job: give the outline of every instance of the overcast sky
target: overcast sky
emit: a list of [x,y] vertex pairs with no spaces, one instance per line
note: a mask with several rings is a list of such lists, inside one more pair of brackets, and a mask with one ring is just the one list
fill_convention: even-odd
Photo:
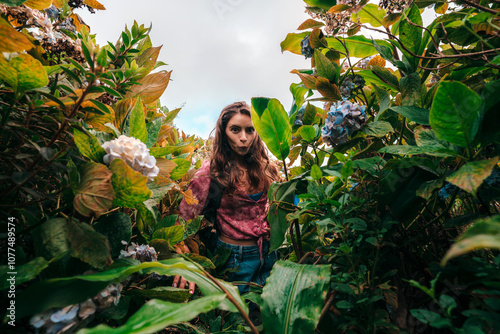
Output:
[[164,0],[99,0],[107,9],[90,15],[86,10],[78,12],[96,35],[98,44],[103,45],[108,41],[116,42],[125,25],[130,27],[135,19],[139,24],[152,25],[151,39],[154,46],[163,45],[159,59],[168,64],[164,69],[173,70],[170,83],[161,99],[162,104],[171,110],[184,105],[174,124],[187,134],[194,134],[207,139],[222,108],[235,101],[243,100],[249,102],[253,96],[277,97],[288,111],[292,102],[292,96],[288,89],[291,83],[300,81],[297,75],[289,73],[294,68],[310,68],[310,61],[289,52],[281,53],[280,43],[289,32],[293,32],[309,16],[304,13],[305,5],[302,0],[186,0],[182,1]]

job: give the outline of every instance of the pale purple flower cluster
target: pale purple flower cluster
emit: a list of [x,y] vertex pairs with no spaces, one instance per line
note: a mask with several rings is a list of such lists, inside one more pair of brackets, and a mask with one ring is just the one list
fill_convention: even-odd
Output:
[[35,333],[57,334],[60,333],[74,333],[76,329],[84,326],[92,320],[95,313],[101,310],[108,308],[113,305],[117,305],[120,299],[123,286],[119,283],[109,285],[95,296],[79,304],[75,304],[69,305],[61,309],[51,309],[35,315],[30,318],[30,325],[35,329]]
[[[136,259],[142,262],[146,262],[157,261],[158,254],[154,248],[144,244],[139,245],[133,242],[127,248],[127,250],[121,250],[120,253],[119,258],[129,258]],[[127,244],[124,240],[122,243]]]

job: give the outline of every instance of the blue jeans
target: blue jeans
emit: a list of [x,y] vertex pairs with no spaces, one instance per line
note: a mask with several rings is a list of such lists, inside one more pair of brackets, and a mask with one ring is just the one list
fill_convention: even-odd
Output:
[[[259,285],[264,285],[267,278],[270,274],[272,267],[277,260],[277,252],[275,251],[269,253],[269,241],[263,241],[263,252],[264,256],[260,259],[260,252],[257,245],[247,246],[242,246],[229,244],[218,239],[217,242],[217,249],[220,247],[231,248],[231,254],[224,266],[223,269],[238,269],[235,271],[229,273],[228,280],[229,282],[238,281],[253,282]],[[242,294],[249,291],[249,285],[238,285],[239,292]]]

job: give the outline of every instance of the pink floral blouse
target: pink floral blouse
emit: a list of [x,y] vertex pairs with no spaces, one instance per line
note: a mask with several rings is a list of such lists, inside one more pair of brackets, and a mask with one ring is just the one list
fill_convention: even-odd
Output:
[[[265,191],[259,200],[255,201],[251,199],[248,195],[241,187],[237,186],[235,191],[232,195],[224,193],[217,214],[217,221],[219,230],[222,235],[235,240],[244,240],[257,239],[257,243],[262,255],[262,243],[263,239],[269,239],[270,229],[267,220],[268,199]],[[185,220],[189,220],[202,213],[204,207],[207,199],[210,183],[210,163],[207,159],[198,170],[189,185],[188,189],[191,189],[194,196],[198,201],[198,204],[190,205],[183,199],[179,207],[180,214]]]

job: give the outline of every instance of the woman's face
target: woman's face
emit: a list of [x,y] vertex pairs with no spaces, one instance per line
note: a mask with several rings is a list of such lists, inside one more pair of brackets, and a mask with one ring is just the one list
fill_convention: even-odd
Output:
[[242,156],[247,154],[251,146],[257,135],[250,116],[240,113],[236,113],[228,122],[225,130],[228,140],[228,142],[233,151]]

